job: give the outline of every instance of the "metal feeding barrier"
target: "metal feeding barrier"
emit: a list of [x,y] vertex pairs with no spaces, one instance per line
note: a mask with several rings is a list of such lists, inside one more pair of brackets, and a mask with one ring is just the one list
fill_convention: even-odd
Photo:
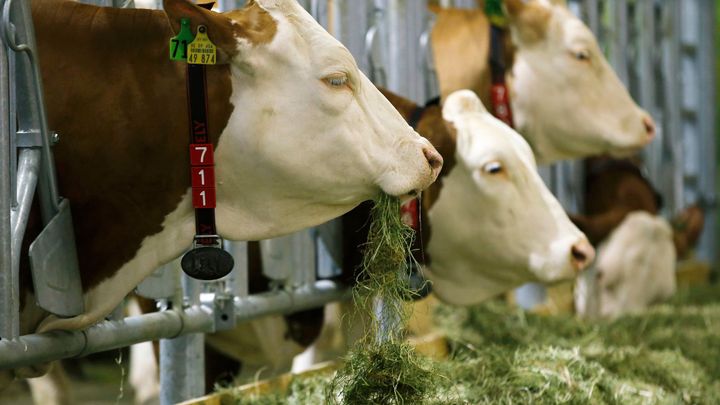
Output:
[[[231,275],[214,282],[199,282],[182,275],[176,262],[163,267],[137,287],[138,294],[157,300],[161,312],[100,323],[85,330],[20,336],[18,325],[19,288],[18,271],[20,248],[33,197],[38,191],[46,231],[31,251],[34,281],[42,307],[63,317],[83,312],[68,202],[59,198],[50,146],[58,137],[46,127],[29,4],[26,0],[2,0],[0,65],[0,288],[0,370],[104,351],[148,340],[161,339],[161,404],[170,404],[204,394],[203,334],[233,328],[235,324],[271,314],[287,314],[348,298],[349,292],[334,282],[319,279],[338,275],[341,258],[341,226],[338,220],[285,237],[260,242],[265,275],[273,281],[274,289],[264,294],[248,295],[247,243],[226,242],[226,248],[234,255],[236,266]],[[668,217],[692,202],[702,204],[707,220],[698,251],[701,259],[714,263],[716,253],[714,107],[713,36],[708,30],[714,26],[714,2],[703,0],[570,0],[570,9],[582,17],[596,34],[614,67],[637,101],[659,122],[658,140],[645,151],[645,164],[650,178],[669,202],[664,213]],[[425,0],[298,0],[308,11],[349,49],[364,72],[379,85],[421,104],[439,94],[429,37],[433,19]],[[582,168],[577,161],[541,168],[542,176],[569,212],[581,210]],[[97,0],[85,2],[106,6],[124,7],[141,6],[161,7],[162,0]],[[527,306],[543,298],[543,289],[538,285],[525,288]],[[441,0],[440,6],[476,7],[476,0]],[[220,11],[241,7],[245,1],[218,0]]]

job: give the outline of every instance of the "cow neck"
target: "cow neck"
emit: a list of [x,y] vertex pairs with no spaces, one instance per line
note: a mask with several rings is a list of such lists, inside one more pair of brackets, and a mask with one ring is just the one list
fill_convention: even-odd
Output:
[[[379,88],[382,93],[411,125],[415,124],[414,129],[431,143],[444,159],[443,167],[436,180],[428,189],[423,192],[422,203],[419,211],[421,243],[421,255],[416,255],[416,259],[422,264],[429,264],[429,258],[427,248],[431,235],[431,229],[427,214],[438,198],[443,186],[443,180],[452,170],[456,162],[455,152],[456,152],[455,134],[445,122],[442,116],[442,111],[439,100],[431,100],[422,107],[411,101],[391,92],[387,89]],[[369,211],[368,206],[364,209]]]
[[[510,101],[510,94],[506,80],[507,70],[506,65],[507,59],[506,54],[505,39],[507,32],[507,28],[503,25],[504,17],[496,15],[491,16],[490,33],[490,43],[489,62],[491,78],[490,97],[491,110],[494,116],[512,128],[514,128],[512,109]],[[493,2],[488,2],[489,6]]]
[[[109,277],[135,255],[145,237],[160,232],[166,215],[176,209],[189,189],[188,132],[185,79],[185,66],[168,60],[168,41],[174,34],[163,11],[103,8],[78,3],[36,0],[32,3],[50,127],[61,134],[61,141],[54,149],[61,193],[71,201],[83,286],[86,291]],[[213,100],[209,113],[210,141],[215,147],[232,111],[230,70],[227,65],[208,66],[208,98]]]

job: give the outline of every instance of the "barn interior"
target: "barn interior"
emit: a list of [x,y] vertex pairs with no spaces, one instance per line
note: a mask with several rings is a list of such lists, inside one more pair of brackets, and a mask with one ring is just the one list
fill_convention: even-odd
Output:
[[[0,403],[25,404],[546,404],[720,404],[720,292],[717,199],[720,180],[717,101],[720,46],[720,5],[707,0],[76,0],[0,0]],[[157,243],[181,213],[191,224]],[[156,20],[162,49],[147,50]],[[183,153],[165,166],[158,162],[170,155],[147,144]],[[147,133],[121,134],[154,117]],[[117,186],[143,193],[143,200],[118,195]],[[79,141],[73,130],[105,132]],[[241,222],[225,213],[244,210],[251,211]],[[177,128],[178,146],[162,136]],[[239,145],[247,149],[234,156],[227,151]],[[159,264],[138,276],[144,263]],[[127,45],[129,57],[112,54]],[[155,71],[138,70],[156,60]],[[213,162],[201,160],[209,146]],[[203,121],[207,134],[191,125]],[[76,156],[98,156],[87,163]],[[249,163],[230,167],[230,159]]]

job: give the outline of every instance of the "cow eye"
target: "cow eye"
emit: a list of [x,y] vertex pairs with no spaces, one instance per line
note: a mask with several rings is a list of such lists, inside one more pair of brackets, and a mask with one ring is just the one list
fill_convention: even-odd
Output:
[[345,74],[335,74],[326,77],[323,79],[327,85],[333,88],[340,89],[348,86],[348,76]]
[[591,59],[591,55],[589,50],[588,50],[582,49],[584,50],[574,51],[573,50],[572,55],[576,60],[586,62],[584,61],[588,61]]
[[483,171],[488,174],[493,175],[501,174],[504,170],[503,166],[500,162],[496,161],[486,163],[482,168]]

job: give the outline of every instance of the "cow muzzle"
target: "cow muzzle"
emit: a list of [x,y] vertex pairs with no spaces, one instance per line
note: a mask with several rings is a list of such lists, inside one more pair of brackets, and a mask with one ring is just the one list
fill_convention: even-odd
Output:
[[595,250],[586,238],[583,238],[571,246],[570,253],[570,260],[572,267],[576,272],[580,272],[588,267],[593,261],[595,257]]

